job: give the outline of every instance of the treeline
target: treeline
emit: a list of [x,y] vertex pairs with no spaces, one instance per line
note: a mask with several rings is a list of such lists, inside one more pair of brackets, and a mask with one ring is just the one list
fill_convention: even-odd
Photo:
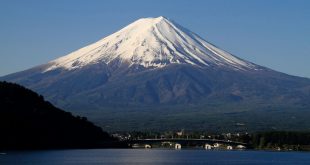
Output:
[[62,148],[94,148],[108,146],[117,139],[112,138],[109,134],[105,132],[99,127],[90,122],[84,117],[74,116],[70,113],[57,108],[50,103],[44,100],[43,96],[39,95],[36,93],[17,84],[5,82],[0,82],[0,149],[39,149]]
[[270,132],[262,132],[253,134],[251,138],[251,143],[255,149],[271,149],[292,150],[310,150],[310,132],[298,132],[278,131],[274,131]]
[[160,132],[141,132],[137,131],[135,132],[123,133],[123,135],[128,137],[122,139],[133,139],[164,138],[178,138],[201,139],[215,139],[220,140],[240,142],[248,144],[249,149],[270,150],[283,150],[306,151],[310,151],[310,132],[305,132],[283,131],[275,131],[252,133],[221,133],[223,134],[200,132],[187,132],[185,131],[181,134],[177,134],[179,133],[174,131]]

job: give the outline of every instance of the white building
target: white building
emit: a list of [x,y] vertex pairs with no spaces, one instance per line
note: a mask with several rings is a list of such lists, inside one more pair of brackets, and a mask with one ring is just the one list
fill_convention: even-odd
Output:
[[146,144],[145,147],[145,149],[149,149],[153,147],[152,146],[148,144]]
[[227,150],[232,150],[234,148],[231,146],[227,146]]
[[205,147],[203,147],[207,150],[211,150],[212,148],[213,147],[209,144],[205,144]]
[[176,132],[177,136],[183,136],[184,134],[184,130],[179,131],[181,132]]
[[175,149],[181,149],[181,144],[177,143],[175,145]]
[[237,145],[236,148],[239,149],[245,149],[247,148],[243,145]]
[[213,147],[215,148],[219,148],[221,144],[217,143],[214,143]]

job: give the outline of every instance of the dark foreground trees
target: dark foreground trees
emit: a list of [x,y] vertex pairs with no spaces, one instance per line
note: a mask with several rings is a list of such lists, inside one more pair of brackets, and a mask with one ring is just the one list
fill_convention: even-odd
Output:
[[253,146],[258,149],[274,149],[278,148],[283,150],[310,150],[310,132],[298,132],[278,131],[273,131],[271,132],[264,132],[253,134],[252,141]]
[[83,117],[75,117],[69,113],[55,107],[50,103],[44,100],[43,97],[34,92],[19,85],[5,82],[0,82],[0,149],[38,149],[61,148],[88,148],[109,146],[115,140],[107,133],[102,131],[101,128],[96,126]]

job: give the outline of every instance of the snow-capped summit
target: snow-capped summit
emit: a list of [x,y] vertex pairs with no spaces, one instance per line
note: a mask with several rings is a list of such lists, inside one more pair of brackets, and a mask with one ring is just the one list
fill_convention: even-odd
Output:
[[186,29],[164,17],[161,16],[156,18],[143,18],[134,22],[115,33],[85,47],[50,62],[44,72],[58,68],[63,68],[69,70],[80,68],[86,65],[94,64],[103,62],[107,64],[115,60],[118,60],[122,63],[127,63],[131,65],[135,64],[153,68],[162,67],[173,63],[184,64],[188,64],[200,66],[215,66],[213,65],[228,67],[235,69],[248,69],[255,68],[255,65],[251,63],[238,58],[225,51],[220,49],[206,41],[194,33]]
[[[23,85],[37,92],[58,107],[63,108],[75,114],[86,116],[91,120],[112,131],[145,130],[146,126],[151,130],[163,129],[163,131],[181,128],[197,131],[203,129],[218,131],[220,129],[233,131],[263,129],[274,127],[281,129],[288,129],[288,124],[300,129],[299,123],[309,123],[310,109],[310,79],[302,78],[281,73],[268,68],[251,63],[234,56],[227,52],[222,50],[207,42],[197,35],[164,17],[139,19],[119,31],[92,44],[48,63],[2,77],[0,77],[0,81],[9,81]],[[237,127],[231,121],[246,123],[246,127]],[[298,116],[298,120],[292,120],[292,116]],[[304,129],[308,129],[310,124],[308,124]],[[231,129],[225,125],[232,125]],[[280,121],[284,121],[282,126]]]

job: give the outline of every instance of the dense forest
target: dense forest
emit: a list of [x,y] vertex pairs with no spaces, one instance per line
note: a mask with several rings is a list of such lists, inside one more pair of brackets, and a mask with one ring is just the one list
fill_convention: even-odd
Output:
[[298,132],[278,131],[274,131],[270,132],[266,132],[256,133],[252,135],[251,139],[251,143],[255,149],[276,149],[278,148],[282,150],[310,150],[310,132]]
[[88,148],[109,146],[114,140],[108,133],[104,132],[101,128],[96,126],[90,122],[84,117],[74,116],[70,113],[57,108],[50,103],[44,100],[44,98],[36,93],[19,85],[6,82],[0,82],[0,149],[39,149],[62,148]]

